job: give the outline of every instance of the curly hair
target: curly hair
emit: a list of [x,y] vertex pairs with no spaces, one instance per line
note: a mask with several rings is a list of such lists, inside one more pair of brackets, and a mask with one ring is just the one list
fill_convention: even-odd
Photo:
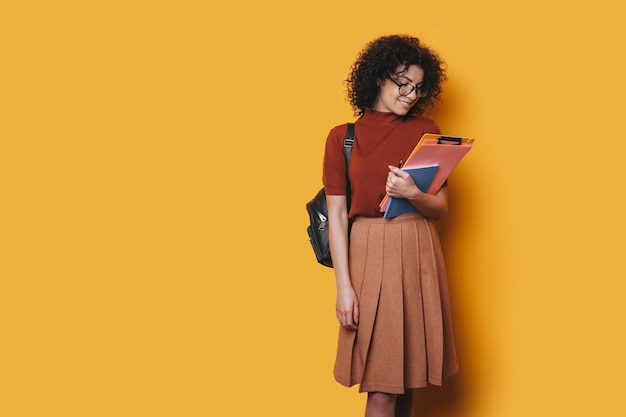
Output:
[[380,37],[368,43],[358,55],[346,81],[348,98],[357,116],[363,114],[366,108],[373,108],[378,98],[380,91],[379,83],[397,72],[399,67],[403,67],[405,71],[410,65],[417,65],[424,70],[423,95],[410,110],[408,115],[417,115],[429,112],[440,99],[442,88],[442,83],[447,79],[443,60],[433,51],[422,43],[418,38],[407,35],[392,35]]

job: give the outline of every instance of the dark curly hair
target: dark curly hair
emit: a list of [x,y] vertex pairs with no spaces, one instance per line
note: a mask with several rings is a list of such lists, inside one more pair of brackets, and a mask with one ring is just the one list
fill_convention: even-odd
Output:
[[423,44],[418,38],[406,35],[392,35],[380,37],[368,43],[359,54],[346,81],[348,98],[357,116],[363,114],[366,108],[372,108],[377,101],[380,91],[379,83],[397,72],[399,67],[405,67],[400,70],[405,70],[412,65],[416,65],[422,68],[424,72],[423,92],[424,94],[410,110],[408,115],[418,115],[430,111],[440,99],[442,84],[447,78],[445,72],[444,63],[436,53]]

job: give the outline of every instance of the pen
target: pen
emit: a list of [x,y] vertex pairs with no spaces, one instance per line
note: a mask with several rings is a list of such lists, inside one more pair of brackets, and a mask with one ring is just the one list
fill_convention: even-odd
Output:
[[398,168],[401,168],[403,163],[403,162],[401,159],[398,165]]

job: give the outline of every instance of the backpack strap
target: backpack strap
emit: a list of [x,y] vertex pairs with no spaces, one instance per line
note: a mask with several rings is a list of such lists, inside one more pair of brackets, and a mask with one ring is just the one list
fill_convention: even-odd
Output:
[[354,124],[352,123],[348,123],[347,126],[347,130],[346,137],[344,140],[344,152],[347,165],[349,164],[350,155],[352,148],[354,144]]
[[354,145],[354,123],[348,123],[346,136],[344,140],[344,153],[346,164],[347,195],[347,206],[349,212],[351,200],[351,190],[349,177],[348,173],[349,171],[349,167],[351,152]]

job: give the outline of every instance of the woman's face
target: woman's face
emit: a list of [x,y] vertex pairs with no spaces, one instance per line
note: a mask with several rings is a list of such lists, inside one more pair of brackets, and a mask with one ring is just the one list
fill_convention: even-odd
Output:
[[393,113],[399,116],[404,116],[413,107],[420,97],[420,88],[423,84],[424,72],[422,68],[416,65],[411,65],[405,71],[403,66],[399,67],[394,75],[389,79],[385,79],[380,86],[379,96],[372,109],[380,112]]

